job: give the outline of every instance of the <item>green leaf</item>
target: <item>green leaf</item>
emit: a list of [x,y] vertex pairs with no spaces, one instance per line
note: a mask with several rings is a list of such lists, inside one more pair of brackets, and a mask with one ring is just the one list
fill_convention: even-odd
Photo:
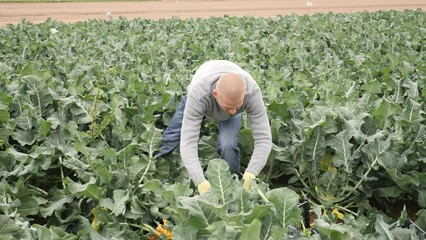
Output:
[[141,141],[140,146],[141,149],[147,153],[148,153],[148,156],[152,157],[155,150],[157,150],[159,145],[162,140],[162,131],[154,126],[154,124],[143,124],[146,129],[146,130],[140,137]]
[[50,77],[50,75],[48,71],[45,71],[38,69],[37,64],[36,62],[30,61],[29,61],[20,72],[20,75],[23,76],[36,76],[43,79],[49,79]]
[[73,116],[73,117],[78,124],[85,124],[89,123],[93,121],[91,113],[92,108],[93,110],[92,102],[86,101],[83,99],[79,99],[75,97],[70,105],[69,109]]
[[[132,180],[140,180],[136,177],[142,172],[146,172],[146,173],[150,170],[156,171],[154,169],[150,169],[152,161],[150,163],[150,161],[146,155],[139,157],[135,155],[133,156],[131,156],[130,159],[127,159],[125,160],[129,162],[129,166],[131,166],[129,169],[129,178]],[[140,181],[141,183],[143,179],[141,177]],[[145,170],[145,171],[142,170],[146,169]]]
[[419,207],[424,208],[426,208],[426,190],[417,190],[418,196],[417,201],[419,205]]
[[239,233],[232,224],[229,223],[224,221],[217,221],[210,225],[207,229],[211,234],[210,235],[208,239],[210,240],[223,239],[231,240],[232,239],[237,239],[237,236]]
[[408,213],[407,212],[406,206],[404,205],[402,210],[400,214],[400,216],[398,220],[398,223],[400,226],[404,226],[407,220]]
[[219,158],[220,156],[217,152],[217,134],[212,134],[209,136],[201,136],[200,140],[199,141],[199,147],[198,147],[200,154],[199,153],[200,160],[204,160],[208,161],[211,159],[215,158]]
[[147,100],[148,100],[146,104],[144,104],[145,115],[145,119],[148,121],[153,121],[152,116],[154,116],[154,112],[162,109],[164,105],[168,102],[171,96],[167,93],[166,93],[158,95],[154,94],[153,95],[151,98],[147,98]]
[[314,106],[313,108],[308,111],[304,112],[308,115],[304,120],[304,127],[307,131],[307,135],[310,136],[311,132],[318,126],[320,126],[326,123],[327,119],[327,117],[332,116],[335,114],[333,110],[331,108],[323,106]]
[[274,217],[277,222],[276,223],[279,227],[285,229],[291,224],[295,224],[301,222],[301,211],[298,205],[299,199],[299,195],[291,189],[287,188],[276,188],[268,191],[265,195],[269,201],[273,204],[274,208]]
[[310,158],[306,159],[308,160],[312,167],[308,169],[311,174],[313,175],[313,180],[314,178],[316,182],[320,173],[319,174],[320,167],[320,163],[325,153],[325,147],[326,149],[325,140],[325,135],[324,128],[320,126],[314,127],[314,131],[309,140],[306,144],[306,149],[305,153]]
[[5,73],[9,73],[13,71],[13,68],[9,66],[5,63],[4,62],[0,62],[0,72]]
[[379,139],[375,139],[375,141],[370,143],[366,145],[362,148],[362,152],[365,153],[369,161],[366,161],[366,166],[363,166],[367,169],[367,171],[364,175],[365,178],[371,170],[376,169],[377,169],[376,165],[378,165],[379,161],[379,160],[383,158],[385,153],[388,151],[391,145],[390,138],[385,139],[387,140]]
[[109,210],[98,205],[99,206],[97,206],[91,210],[91,211],[95,218],[96,216],[96,222],[100,225],[104,224],[104,225],[113,223],[113,224],[118,222],[118,220],[114,215],[113,216]]
[[425,229],[426,229],[426,209],[424,208],[420,210],[416,213],[417,220],[416,218],[415,222],[420,228]]
[[380,234],[384,235],[389,239],[394,239],[392,233],[390,232],[389,225],[386,223],[385,223],[382,215],[378,214],[376,218],[375,226],[375,230]]
[[21,216],[36,215],[39,213],[40,209],[40,203],[39,199],[33,196],[25,196],[20,198],[19,197],[20,204],[18,207],[18,212],[19,212]]
[[352,173],[353,165],[352,149],[353,145],[349,141],[351,137],[346,130],[344,130],[332,138],[332,139],[326,144],[335,150],[335,155],[333,159],[333,162],[336,167],[343,167],[344,170],[348,173]]
[[96,179],[92,177],[89,181],[88,183],[84,184],[77,183],[73,181],[69,178],[67,177],[64,182],[65,182],[66,188],[72,195],[80,196],[84,196],[89,198],[98,200],[101,197],[103,192],[104,192],[103,188],[100,187],[95,184],[96,183]]
[[66,194],[63,190],[59,190],[57,189],[49,199],[46,205],[41,207],[40,212],[41,216],[45,218],[52,215],[55,211],[62,211],[65,209],[64,206],[67,203],[71,203],[74,199],[74,197]]
[[130,195],[129,196],[129,191],[125,190],[118,189],[113,191],[113,199],[109,198],[104,198],[100,199],[100,206],[108,208],[115,216],[121,215],[125,214],[126,210],[126,203],[128,202]]
[[10,113],[7,111],[3,109],[0,109],[0,124],[7,123],[9,121],[10,117]]
[[401,171],[406,164],[408,160],[402,156],[394,151],[389,151],[382,154],[382,157],[378,158],[378,163],[384,168],[395,182],[400,188],[404,189],[410,186],[416,188],[420,185],[420,181],[416,175],[411,175],[404,173]]
[[29,130],[33,128],[35,124],[34,123],[34,116],[35,114],[33,109],[23,109],[25,110],[21,111],[19,115],[16,119],[16,123],[19,128],[25,130]]
[[50,233],[49,229],[46,228],[42,226],[38,225],[34,225],[33,227],[36,231],[36,235],[37,237],[35,238],[40,239],[44,239],[48,240],[52,239],[51,233]]
[[224,205],[227,204],[230,199],[230,197],[235,188],[236,184],[232,179],[231,174],[229,170],[229,166],[224,160],[220,159],[211,159],[206,172],[206,176],[212,187],[210,191],[213,194],[219,199],[220,199],[220,203]]
[[[79,231],[79,235],[83,235],[88,237],[88,239],[95,240],[106,240],[106,238],[99,234],[92,226],[88,219],[82,216],[80,216],[79,220],[82,230]],[[109,231],[112,236],[116,235],[116,236],[120,235],[119,233],[115,233],[114,235],[114,229],[115,231],[119,230],[111,226],[111,230],[110,228]]]
[[46,144],[48,147],[56,149],[62,152],[65,156],[74,157],[77,155],[77,152],[73,145],[69,143],[74,141],[76,136],[72,135],[68,130],[63,127],[58,127],[58,128],[51,132],[48,136],[46,142]]
[[[10,237],[19,232],[20,230],[20,226],[15,223],[9,216],[4,215],[0,215],[0,237]],[[14,238],[8,238],[11,239],[16,239]]]
[[197,230],[195,227],[191,226],[187,226],[177,225],[173,230],[173,239],[176,240],[197,240]]
[[271,208],[273,208],[269,205],[259,205],[255,204],[252,209],[250,213],[246,216],[245,217],[245,222],[249,222],[253,221],[257,219],[261,219],[267,216],[271,213]]
[[375,193],[379,196],[387,198],[389,197],[392,198],[397,198],[404,194],[403,190],[396,186],[393,186],[391,187],[377,188],[376,191],[378,193]]
[[417,235],[414,230],[404,228],[400,227],[397,227],[393,229],[392,228],[391,233],[394,238],[392,239],[407,240],[413,240],[420,239]]
[[402,110],[401,116],[396,118],[400,121],[404,121],[410,124],[417,122],[420,122],[424,120],[424,116],[423,118],[422,115],[426,114],[422,110],[422,105],[412,99],[408,99],[405,105],[403,106],[407,106]]
[[53,227],[47,228],[43,226],[36,224],[32,225],[32,230],[34,230],[36,235],[36,239],[43,239],[50,240],[48,239],[54,240],[58,239],[67,240],[78,240],[77,236],[70,234],[66,233],[65,230],[59,227]]
[[48,121],[42,120],[40,122],[40,136],[45,137],[46,137],[48,133],[49,133],[52,126],[52,123]]
[[13,133],[12,138],[17,141],[18,141],[21,146],[29,145],[33,145],[36,140],[37,140],[35,131],[33,130],[15,130]]
[[323,219],[316,219],[315,222],[315,228],[320,235],[321,236],[325,237],[328,239],[355,239],[359,240],[363,239],[361,234],[355,229],[350,226],[351,225],[335,224],[331,224],[327,222]]
[[361,86],[361,89],[365,90],[369,92],[378,94],[382,92],[382,87],[381,83],[377,80],[373,80],[366,83]]
[[238,188],[233,191],[233,197],[231,201],[230,200],[230,204],[229,208],[234,209],[236,209],[234,211],[241,217],[240,215],[244,216],[250,213],[251,213],[253,206],[249,192],[240,187],[234,186]]
[[402,110],[400,106],[396,104],[391,102],[387,99],[383,98],[379,100],[379,104],[377,108],[374,110],[373,115],[376,119],[376,120],[379,124],[379,126],[383,129],[391,125],[392,121],[393,118],[399,114]]
[[53,99],[48,88],[44,82],[38,77],[31,75],[30,76],[26,76],[22,78],[26,83],[27,89],[26,93],[29,97],[33,107],[36,109],[37,115],[40,118],[45,116],[49,114],[51,108],[52,107],[48,106],[53,104]]
[[190,225],[196,227],[200,235],[201,234],[206,234],[206,230],[209,226],[215,222],[220,220],[220,216],[225,216],[226,208],[222,206],[217,206],[210,202],[206,198],[210,197],[206,194],[202,195],[204,196],[190,197],[184,198],[180,200],[181,204],[180,208],[186,210],[189,217],[185,220],[184,225]]
[[254,146],[254,141],[253,134],[251,129],[242,129],[239,133],[238,137],[240,146],[240,149],[244,149],[244,152],[248,155],[249,155],[253,152]]
[[417,98],[419,95],[419,90],[418,92],[419,87],[418,86],[419,82],[415,81],[411,81],[410,79],[405,79],[402,84],[406,91],[406,95],[407,95],[412,98]]
[[13,184],[9,184],[6,180],[2,179],[4,180],[0,183],[0,190],[7,193],[17,197],[18,198],[20,198],[28,196],[32,196],[39,197],[40,193],[36,190],[32,188],[28,188],[25,182],[24,183],[24,179],[20,178],[13,186]]
[[[275,114],[283,119],[284,119],[288,118],[287,109],[288,108],[286,104],[282,103],[278,103],[275,101],[271,101],[271,102],[268,106],[268,111],[271,112],[275,113]],[[285,99],[287,101],[291,101],[291,93],[284,93],[288,95]],[[295,94],[293,100],[294,101],[300,100],[297,98]],[[275,99],[275,96],[274,97]]]
[[275,225],[273,227],[272,225],[271,231],[271,235],[270,239],[282,239],[286,238],[286,235],[287,229],[278,227],[279,226]]
[[273,226],[274,227],[277,227],[274,223],[273,215],[267,215],[262,221],[262,227],[261,232],[262,240],[271,239],[275,239],[271,237],[273,229],[272,231]]
[[241,232],[240,239],[251,240],[258,240],[260,239],[261,229],[262,226],[260,221],[258,220],[260,219],[255,219],[248,225],[241,229]]

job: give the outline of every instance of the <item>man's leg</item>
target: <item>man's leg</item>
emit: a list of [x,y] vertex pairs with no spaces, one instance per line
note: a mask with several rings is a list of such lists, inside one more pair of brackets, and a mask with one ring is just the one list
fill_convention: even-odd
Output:
[[221,156],[228,164],[232,173],[238,171],[240,166],[240,152],[238,146],[238,136],[241,124],[241,114],[239,114],[226,121],[219,122],[219,131],[218,148],[218,152]]
[[167,155],[171,153],[179,146],[181,134],[181,129],[182,125],[183,117],[186,101],[187,96],[184,96],[178,108],[174,114],[168,126],[164,132],[163,135],[163,139],[161,143],[160,144],[160,150],[155,156],[155,157],[159,157]]

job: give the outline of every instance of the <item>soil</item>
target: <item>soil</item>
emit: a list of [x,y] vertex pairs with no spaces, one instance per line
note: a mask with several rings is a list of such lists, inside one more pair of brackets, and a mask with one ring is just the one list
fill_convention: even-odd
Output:
[[0,3],[0,27],[4,27],[8,24],[19,24],[23,18],[33,23],[40,23],[45,21],[49,18],[65,22],[70,22],[85,21],[91,19],[107,19],[111,17],[115,18],[121,16],[128,19],[139,18],[160,19],[165,18],[178,17],[182,19],[191,18],[201,18],[220,17],[225,15],[236,16],[273,17],[280,15],[285,15],[298,14],[298,15],[333,12],[338,13],[346,13],[364,11],[395,10],[401,11],[407,9],[426,9],[426,0],[358,0],[354,1],[348,0],[161,0],[159,1],[125,2],[62,2],[40,3]]

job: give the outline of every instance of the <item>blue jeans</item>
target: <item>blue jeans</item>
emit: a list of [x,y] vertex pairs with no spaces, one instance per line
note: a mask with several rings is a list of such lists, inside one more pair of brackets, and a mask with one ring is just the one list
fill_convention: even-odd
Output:
[[[221,158],[225,160],[228,164],[231,172],[238,172],[240,165],[240,151],[238,147],[238,134],[240,129],[241,123],[241,114],[238,114],[231,118],[225,121],[220,121],[218,124],[219,133],[219,137],[217,145],[217,151]],[[155,156],[158,157],[167,155],[171,153],[179,146],[181,134],[181,130],[185,106],[187,97],[185,96],[182,100],[179,106],[166,129],[163,134],[163,139],[160,145],[160,152]]]

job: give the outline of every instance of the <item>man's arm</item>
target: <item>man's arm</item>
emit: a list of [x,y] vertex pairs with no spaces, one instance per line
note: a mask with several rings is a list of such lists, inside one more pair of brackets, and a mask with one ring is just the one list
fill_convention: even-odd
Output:
[[197,185],[206,180],[199,160],[198,153],[198,143],[201,125],[202,120],[204,116],[203,111],[202,104],[191,96],[188,96],[185,108],[181,132],[180,149],[181,157],[184,165],[187,170],[190,177],[193,181],[195,185]]
[[257,176],[266,164],[268,158],[272,148],[272,140],[271,131],[267,114],[266,109],[260,90],[256,90],[251,97],[250,101],[247,107],[248,116],[253,133],[254,141],[254,150],[247,168],[246,171],[252,173]]

